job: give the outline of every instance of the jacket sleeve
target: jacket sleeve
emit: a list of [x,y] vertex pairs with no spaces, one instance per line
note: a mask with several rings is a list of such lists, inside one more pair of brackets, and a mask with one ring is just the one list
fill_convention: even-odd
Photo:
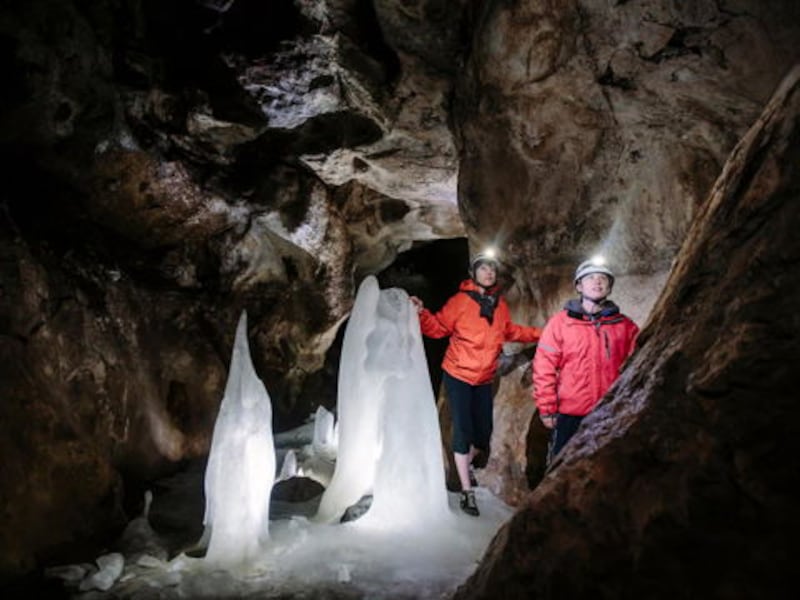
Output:
[[535,327],[518,325],[509,320],[506,327],[504,336],[507,341],[524,342],[530,343],[539,341],[542,334],[542,329]]
[[504,327],[503,335],[504,341],[508,341],[528,343],[536,342],[540,339],[542,332],[540,328],[529,326],[518,325],[511,320],[510,311],[507,304],[503,298],[497,309],[503,311]]
[[563,342],[562,337],[558,323],[555,319],[551,319],[543,330],[533,361],[533,396],[540,414],[545,415],[555,414],[558,409],[557,387],[559,370],[561,365]]
[[426,308],[419,313],[421,332],[426,336],[432,338],[442,338],[452,335],[459,312],[459,304],[457,300],[457,296],[452,296],[445,304],[440,311],[434,314]]

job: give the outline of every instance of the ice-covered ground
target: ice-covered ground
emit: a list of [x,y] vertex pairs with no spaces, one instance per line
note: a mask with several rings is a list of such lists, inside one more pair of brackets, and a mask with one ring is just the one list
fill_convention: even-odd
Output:
[[240,571],[210,570],[204,560],[181,554],[167,562],[146,556],[137,562],[126,562],[122,574],[108,591],[93,590],[76,593],[74,597],[83,599],[208,598],[383,598],[387,599],[447,597],[472,573],[496,530],[510,515],[510,510],[484,489],[478,487],[477,496],[482,513],[478,519],[459,512],[456,494],[450,494],[450,519],[436,527],[364,527],[357,521],[334,525],[318,524],[300,516],[275,520],[270,524],[270,542],[257,562]]

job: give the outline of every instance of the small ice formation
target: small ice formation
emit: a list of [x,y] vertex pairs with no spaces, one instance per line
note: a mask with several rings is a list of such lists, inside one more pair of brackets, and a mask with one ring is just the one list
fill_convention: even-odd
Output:
[[335,460],[338,452],[338,431],[335,425],[334,415],[322,406],[319,406],[315,414],[314,421],[314,433],[312,441],[312,445],[313,453],[317,456],[331,460]]
[[289,432],[275,435],[276,455],[281,466],[276,482],[288,480],[293,477],[303,477],[316,481],[325,488],[330,484],[336,463],[338,434],[334,422],[334,415],[320,405],[307,424]]
[[206,502],[203,541],[208,543],[204,561],[211,565],[231,569],[250,564],[260,556],[264,541],[268,538],[270,496],[275,476],[276,461],[272,430],[272,414],[271,401],[263,382],[258,378],[252,363],[247,336],[247,315],[243,312],[238,323],[227,383],[214,429],[205,477]]

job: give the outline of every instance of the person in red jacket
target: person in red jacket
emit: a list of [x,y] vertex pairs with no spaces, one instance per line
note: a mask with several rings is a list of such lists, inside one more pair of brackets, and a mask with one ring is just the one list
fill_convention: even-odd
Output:
[[541,420],[546,427],[552,430],[547,463],[558,453],[577,430],[583,418],[593,410],[618,376],[622,365],[633,350],[639,329],[631,319],[621,313],[617,305],[608,299],[614,285],[614,274],[599,259],[581,263],[575,272],[574,283],[580,298],[568,300],[563,310],[552,317],[546,325],[533,360],[533,394]]
[[471,278],[462,282],[458,292],[447,301],[440,311],[435,314],[424,308],[422,301],[414,296],[410,297],[419,312],[421,330],[424,335],[434,338],[451,337],[442,364],[443,378],[453,423],[452,445],[455,463],[462,489],[461,510],[473,516],[478,516],[479,512],[472,487],[469,469],[474,458],[480,451],[488,456],[493,423],[492,383],[497,367],[497,360],[505,341],[536,342],[542,333],[539,328],[518,325],[512,322],[508,305],[499,292],[497,284],[498,261],[492,253],[480,253],[471,260],[469,273]]

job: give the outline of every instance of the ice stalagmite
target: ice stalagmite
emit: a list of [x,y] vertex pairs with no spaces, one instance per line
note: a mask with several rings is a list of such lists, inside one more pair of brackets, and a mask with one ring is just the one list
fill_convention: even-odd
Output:
[[440,428],[417,314],[404,290],[392,288],[381,291],[374,328],[367,339],[367,358],[364,370],[382,373],[381,447],[375,473],[372,505],[360,524],[392,528],[423,527],[427,524],[441,526],[450,514],[445,483]]
[[341,358],[338,395],[339,438],[337,462],[333,478],[322,499],[316,519],[325,522],[337,521],[346,509],[366,494],[373,493],[372,507],[363,519],[386,527],[429,518],[437,519],[448,513],[439,425],[417,318],[406,293],[399,289],[380,290],[375,277],[368,277],[361,284],[345,334]]
[[208,545],[205,562],[228,569],[245,566],[257,559],[263,542],[268,536],[270,494],[275,477],[275,454],[272,430],[272,415],[271,400],[263,383],[258,377],[252,364],[247,337],[247,316],[243,311],[238,324],[227,383],[215,425],[205,477],[206,508],[204,520]]
[[339,436],[337,460],[333,477],[323,496],[315,520],[322,522],[337,522],[346,509],[372,490],[375,466],[379,448],[379,416],[381,401],[380,391],[383,374],[367,372],[364,367],[367,357],[367,338],[373,328],[380,292],[377,281],[374,277],[367,277],[359,288],[344,337],[341,355],[337,395],[338,429]]

